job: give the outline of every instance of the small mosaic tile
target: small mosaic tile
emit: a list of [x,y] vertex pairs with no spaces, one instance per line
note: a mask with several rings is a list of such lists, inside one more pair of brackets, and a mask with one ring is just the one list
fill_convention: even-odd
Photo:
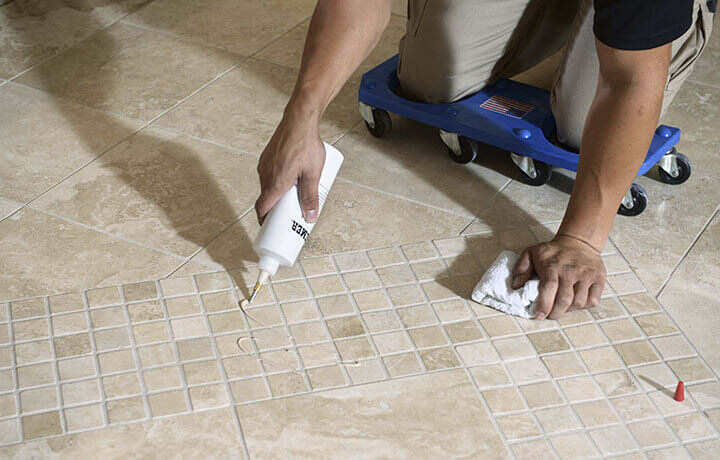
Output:
[[[343,387],[423,375],[459,372],[476,389],[498,432],[518,458],[576,458],[606,456],[661,458],[719,438],[714,424],[720,421],[720,383],[671,320],[644,290],[619,253],[607,253],[611,287],[598,308],[573,312],[556,321],[517,320],[466,299],[483,265],[491,262],[501,245],[508,247],[536,237],[525,230],[500,237],[484,234],[371,250],[302,259],[298,265],[281,270],[253,305],[241,311],[233,281],[246,286],[254,281],[253,268],[232,274],[222,271],[7,303],[5,318],[0,320],[0,445],[209,409],[259,403],[268,399],[301,397],[309,392],[339,391]],[[683,404],[673,401],[671,393],[678,378],[686,379],[688,396]]]

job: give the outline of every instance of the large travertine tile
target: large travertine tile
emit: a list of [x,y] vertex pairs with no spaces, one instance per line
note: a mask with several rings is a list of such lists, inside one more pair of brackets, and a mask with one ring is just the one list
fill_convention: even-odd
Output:
[[[469,223],[470,219],[436,210],[341,181],[337,181],[331,191],[320,218],[302,252],[303,257],[373,247],[383,247],[402,242],[415,241],[457,234]],[[257,258],[252,247],[252,242],[259,229],[254,211],[252,211],[211,243],[208,247],[189,260],[211,268],[220,268],[219,264],[227,268],[240,268],[245,261],[256,262]],[[177,276],[190,274],[187,270],[180,270]]]
[[140,126],[137,122],[110,115],[50,96],[40,91],[11,83],[0,87],[0,144],[1,157],[3,165],[0,169],[0,195],[24,203],[36,197],[125,137],[131,134]]
[[10,78],[58,51],[74,44],[133,10],[149,0],[99,0],[87,1],[48,0],[44,1],[22,1],[0,2],[4,5],[0,11],[0,49],[4,50],[0,56],[0,77]]
[[[562,219],[570,196],[570,192],[575,174],[564,170],[556,169],[549,183],[541,187],[533,187],[516,180],[512,182],[493,198],[491,206],[480,212],[472,228],[473,232],[492,231],[522,227],[535,226],[541,223],[555,222]],[[510,162],[509,155],[506,162]]]
[[359,452],[365,452],[375,458],[506,458],[508,454],[468,378],[462,369],[398,380],[378,383],[238,407],[237,410],[251,455],[258,458],[305,458],[356,457]]
[[[166,127],[233,147],[245,152],[260,154],[282,117],[284,108],[295,84],[297,70],[255,59],[249,59],[158,120],[158,126]],[[327,142],[333,142],[361,120],[357,109],[357,82],[349,82],[341,91],[328,108],[320,127],[320,134]]]
[[720,214],[716,214],[708,227],[678,268],[658,299],[683,330],[715,371],[720,373],[720,357],[718,353],[720,346],[720,338],[717,334],[720,322],[717,312],[720,305],[718,298],[718,280],[720,280],[720,266],[717,261],[720,253]]
[[17,202],[0,197],[0,220],[4,219],[4,218],[18,209],[23,205]]
[[[254,56],[274,63],[299,69],[306,35],[308,31],[310,20],[306,20],[259,52]],[[406,18],[393,15],[379,42],[369,55],[360,65],[353,75],[359,78],[367,71],[398,53],[398,43],[405,33]]]
[[19,78],[18,82],[69,98],[92,107],[146,120],[153,118],[238,62],[242,58],[227,52],[207,47],[127,24],[119,23],[96,33],[81,43],[33,69]]
[[230,409],[222,409],[114,427],[59,437],[26,442],[22,444],[0,448],[0,457],[11,459],[44,458],[150,458],[160,456],[164,458],[244,458],[241,435],[238,431]]
[[25,208],[0,223],[0,299],[8,299],[62,292],[75,291],[93,286],[118,284],[131,281],[158,278],[169,272],[181,259],[131,244],[42,213],[38,211]]
[[630,218],[618,217],[610,236],[651,293],[656,293],[659,288],[720,201],[720,164],[717,160],[720,135],[716,127],[720,125],[720,89],[687,82],[683,87],[664,116],[663,123],[682,128],[682,135],[678,150],[688,156],[692,165],[692,176],[685,184],[674,186],[664,184],[655,179],[657,173],[653,170],[645,177],[638,178],[637,182],[643,185],[648,193],[649,201],[647,209],[639,216]]
[[189,0],[157,0],[134,14],[127,17],[123,21],[172,33],[197,42],[245,55],[252,54],[283,34],[304,19],[311,15],[316,2],[312,0],[248,0],[240,2],[233,0],[215,0],[200,2]]
[[186,257],[203,247],[253,205],[259,189],[259,183],[255,169],[257,158],[180,135],[148,128],[127,139],[96,161],[35,202],[33,206],[92,227]]
[[437,207],[473,217],[490,204],[498,189],[510,181],[506,176],[492,169],[475,164],[461,165],[451,161],[435,129],[406,119],[396,118],[391,136],[385,139],[377,139],[368,133],[364,123],[359,124],[337,143],[337,147],[346,156],[340,176],[355,182]]

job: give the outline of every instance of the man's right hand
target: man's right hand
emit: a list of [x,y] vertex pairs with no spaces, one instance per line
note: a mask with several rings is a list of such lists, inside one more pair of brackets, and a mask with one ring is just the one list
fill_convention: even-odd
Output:
[[318,186],[320,176],[325,160],[325,151],[318,132],[318,124],[316,120],[291,115],[287,112],[261,155],[257,169],[260,179],[261,193],[255,204],[258,221],[262,224],[266,215],[283,195],[294,185],[298,185],[303,218],[310,223],[315,222],[319,213]]

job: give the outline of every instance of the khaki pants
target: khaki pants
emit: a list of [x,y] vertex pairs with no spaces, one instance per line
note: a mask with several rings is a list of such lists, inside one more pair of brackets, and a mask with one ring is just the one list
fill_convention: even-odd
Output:
[[[573,148],[579,148],[584,123],[596,90],[599,67],[592,28],[593,10],[591,0],[409,0],[406,36],[400,42],[398,75],[404,96],[430,103],[450,102],[472,94],[499,78],[508,78],[532,67],[564,46],[563,59],[552,89],[551,102],[557,126],[558,141]],[[710,36],[713,16],[708,10],[705,0],[695,0],[693,26],[672,44],[672,56],[663,104],[663,111],[671,101],[689,74]]]

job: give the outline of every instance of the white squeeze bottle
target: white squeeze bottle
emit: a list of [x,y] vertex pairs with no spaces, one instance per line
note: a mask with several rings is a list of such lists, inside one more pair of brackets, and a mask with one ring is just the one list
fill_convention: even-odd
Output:
[[[280,265],[289,266],[294,264],[307,238],[315,224],[306,222],[303,217],[299,199],[297,186],[293,186],[274,206],[267,215],[254,243],[255,249],[260,257],[258,267],[260,271],[249,302],[253,301],[265,281],[276,273]],[[344,157],[337,149],[323,141],[325,152],[325,161],[320,178],[318,188],[319,205],[318,218],[343,161]]]

